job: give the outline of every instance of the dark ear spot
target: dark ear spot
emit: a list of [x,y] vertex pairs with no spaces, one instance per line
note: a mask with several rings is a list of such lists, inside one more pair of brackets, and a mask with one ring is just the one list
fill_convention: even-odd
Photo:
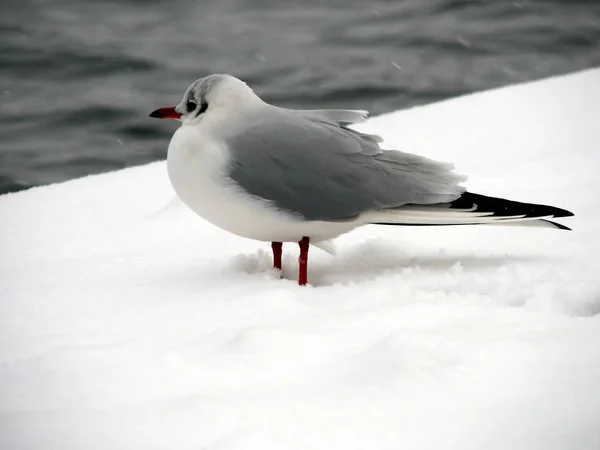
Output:
[[203,113],[207,110],[208,106],[208,103],[206,101],[202,101],[201,104],[201,106],[198,114],[202,114]]

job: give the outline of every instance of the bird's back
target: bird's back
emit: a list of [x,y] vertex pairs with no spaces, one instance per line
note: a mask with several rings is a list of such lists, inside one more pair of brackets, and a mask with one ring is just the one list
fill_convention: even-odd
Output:
[[249,193],[272,202],[279,208],[300,215],[307,220],[349,220],[366,211],[397,207],[410,203],[427,204],[447,202],[458,198],[464,190],[459,184],[462,178],[451,172],[452,166],[403,152],[383,150],[379,147],[380,138],[348,129],[345,120],[363,116],[362,112],[348,111],[293,111],[268,106],[253,118],[251,125],[230,138],[227,143],[232,158],[229,174],[232,180]]

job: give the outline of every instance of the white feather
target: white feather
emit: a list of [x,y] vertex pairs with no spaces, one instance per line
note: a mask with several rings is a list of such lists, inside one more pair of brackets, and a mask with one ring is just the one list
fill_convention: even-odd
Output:
[[495,216],[490,212],[479,212],[463,210],[421,207],[409,207],[390,210],[384,210],[365,213],[361,217],[371,223],[386,223],[404,225],[448,225],[471,224],[502,224],[512,222],[520,222],[544,219],[550,219],[554,216],[534,217],[526,217],[525,215],[503,216]]

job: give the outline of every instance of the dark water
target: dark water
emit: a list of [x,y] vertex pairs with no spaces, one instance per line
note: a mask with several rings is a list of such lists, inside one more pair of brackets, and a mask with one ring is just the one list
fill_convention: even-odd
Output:
[[265,100],[292,108],[342,107],[371,110],[373,115],[484,89],[600,65],[600,0],[581,1],[353,0],[305,0],[301,2],[266,0],[121,0],[117,1],[67,0],[2,0],[0,12],[0,193],[166,158],[167,143],[176,125],[147,118],[154,108],[175,104],[187,86],[198,77],[214,72],[231,73],[247,81]]

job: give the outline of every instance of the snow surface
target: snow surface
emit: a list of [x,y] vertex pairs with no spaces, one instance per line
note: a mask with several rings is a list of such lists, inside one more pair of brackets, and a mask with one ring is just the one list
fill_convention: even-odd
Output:
[[391,146],[455,163],[459,172],[468,174],[470,191],[565,207],[577,215],[562,221],[575,231],[491,226],[435,228],[366,227],[340,238],[336,257],[313,249],[310,258],[310,288],[296,286],[296,245],[284,245],[285,280],[272,271],[269,245],[232,236],[201,220],[174,199],[163,162],[86,178],[0,197],[2,231],[0,271],[0,449],[32,449],[262,449],[600,449],[600,183],[600,69],[486,92],[374,118],[361,128],[383,134]]

